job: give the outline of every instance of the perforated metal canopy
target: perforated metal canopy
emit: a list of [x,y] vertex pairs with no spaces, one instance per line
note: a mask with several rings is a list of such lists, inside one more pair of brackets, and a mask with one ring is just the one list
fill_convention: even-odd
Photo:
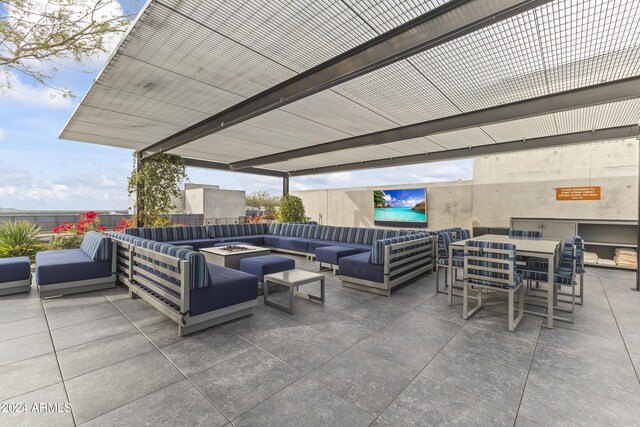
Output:
[[61,138],[140,150],[146,158],[162,151],[180,155],[196,166],[286,176],[415,163],[521,149],[637,136],[640,114],[640,2],[632,0],[432,0],[252,1],[150,0],[61,133]]

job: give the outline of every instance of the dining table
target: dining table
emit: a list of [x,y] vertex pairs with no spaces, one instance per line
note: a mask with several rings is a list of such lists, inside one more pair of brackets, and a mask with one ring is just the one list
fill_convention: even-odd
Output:
[[553,283],[554,271],[559,261],[559,256],[560,240],[552,239],[530,239],[515,237],[511,237],[507,235],[486,234],[484,235],[454,242],[449,244],[447,277],[448,295],[448,304],[453,306],[453,292],[454,274],[452,262],[454,251],[464,251],[466,241],[477,241],[510,243],[514,244],[516,248],[516,256],[521,257],[530,257],[546,260],[548,268],[547,275],[547,289],[548,293],[547,302],[547,314],[525,310],[525,313],[545,317],[547,318],[547,326],[549,329],[553,328],[554,314],[554,285]]

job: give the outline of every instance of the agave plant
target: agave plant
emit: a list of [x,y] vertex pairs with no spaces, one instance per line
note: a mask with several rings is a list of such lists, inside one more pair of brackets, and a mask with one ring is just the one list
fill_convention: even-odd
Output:
[[27,221],[20,221],[16,222],[5,222],[0,225],[0,257],[9,257],[28,256],[33,260],[36,253],[44,248],[44,244],[38,237],[40,230],[37,224]]

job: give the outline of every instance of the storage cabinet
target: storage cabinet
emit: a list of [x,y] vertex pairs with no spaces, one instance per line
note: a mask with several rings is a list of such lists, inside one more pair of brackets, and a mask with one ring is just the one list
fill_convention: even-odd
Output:
[[[511,218],[511,229],[542,231],[543,238],[566,239],[576,234],[580,235],[584,241],[586,250],[597,254],[599,258],[613,259],[615,248],[630,248],[637,249],[637,221],[629,220],[599,220],[575,219],[528,218]],[[587,265],[594,265],[599,267],[629,269],[635,270],[634,267],[603,265],[605,264],[585,263]]]

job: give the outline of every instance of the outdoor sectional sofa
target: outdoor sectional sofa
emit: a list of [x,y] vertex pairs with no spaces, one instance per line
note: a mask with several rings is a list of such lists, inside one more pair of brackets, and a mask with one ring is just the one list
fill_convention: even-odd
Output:
[[340,279],[343,285],[389,296],[392,289],[434,268],[437,251],[437,239],[431,232],[369,228],[324,226],[311,223],[273,223],[269,224],[233,224],[202,226],[143,228],[126,228],[125,233],[130,236],[154,241],[176,246],[192,246],[195,250],[226,242],[244,242],[271,248],[277,251],[304,255],[313,259],[316,248],[330,246],[341,246],[355,249],[357,253],[340,259]]
[[250,274],[206,262],[203,254],[187,248],[117,232],[108,233],[117,244],[117,276],[119,281],[127,285],[132,298],[140,297],[178,324],[178,333],[182,336],[251,314],[257,303],[258,289],[258,279]]

